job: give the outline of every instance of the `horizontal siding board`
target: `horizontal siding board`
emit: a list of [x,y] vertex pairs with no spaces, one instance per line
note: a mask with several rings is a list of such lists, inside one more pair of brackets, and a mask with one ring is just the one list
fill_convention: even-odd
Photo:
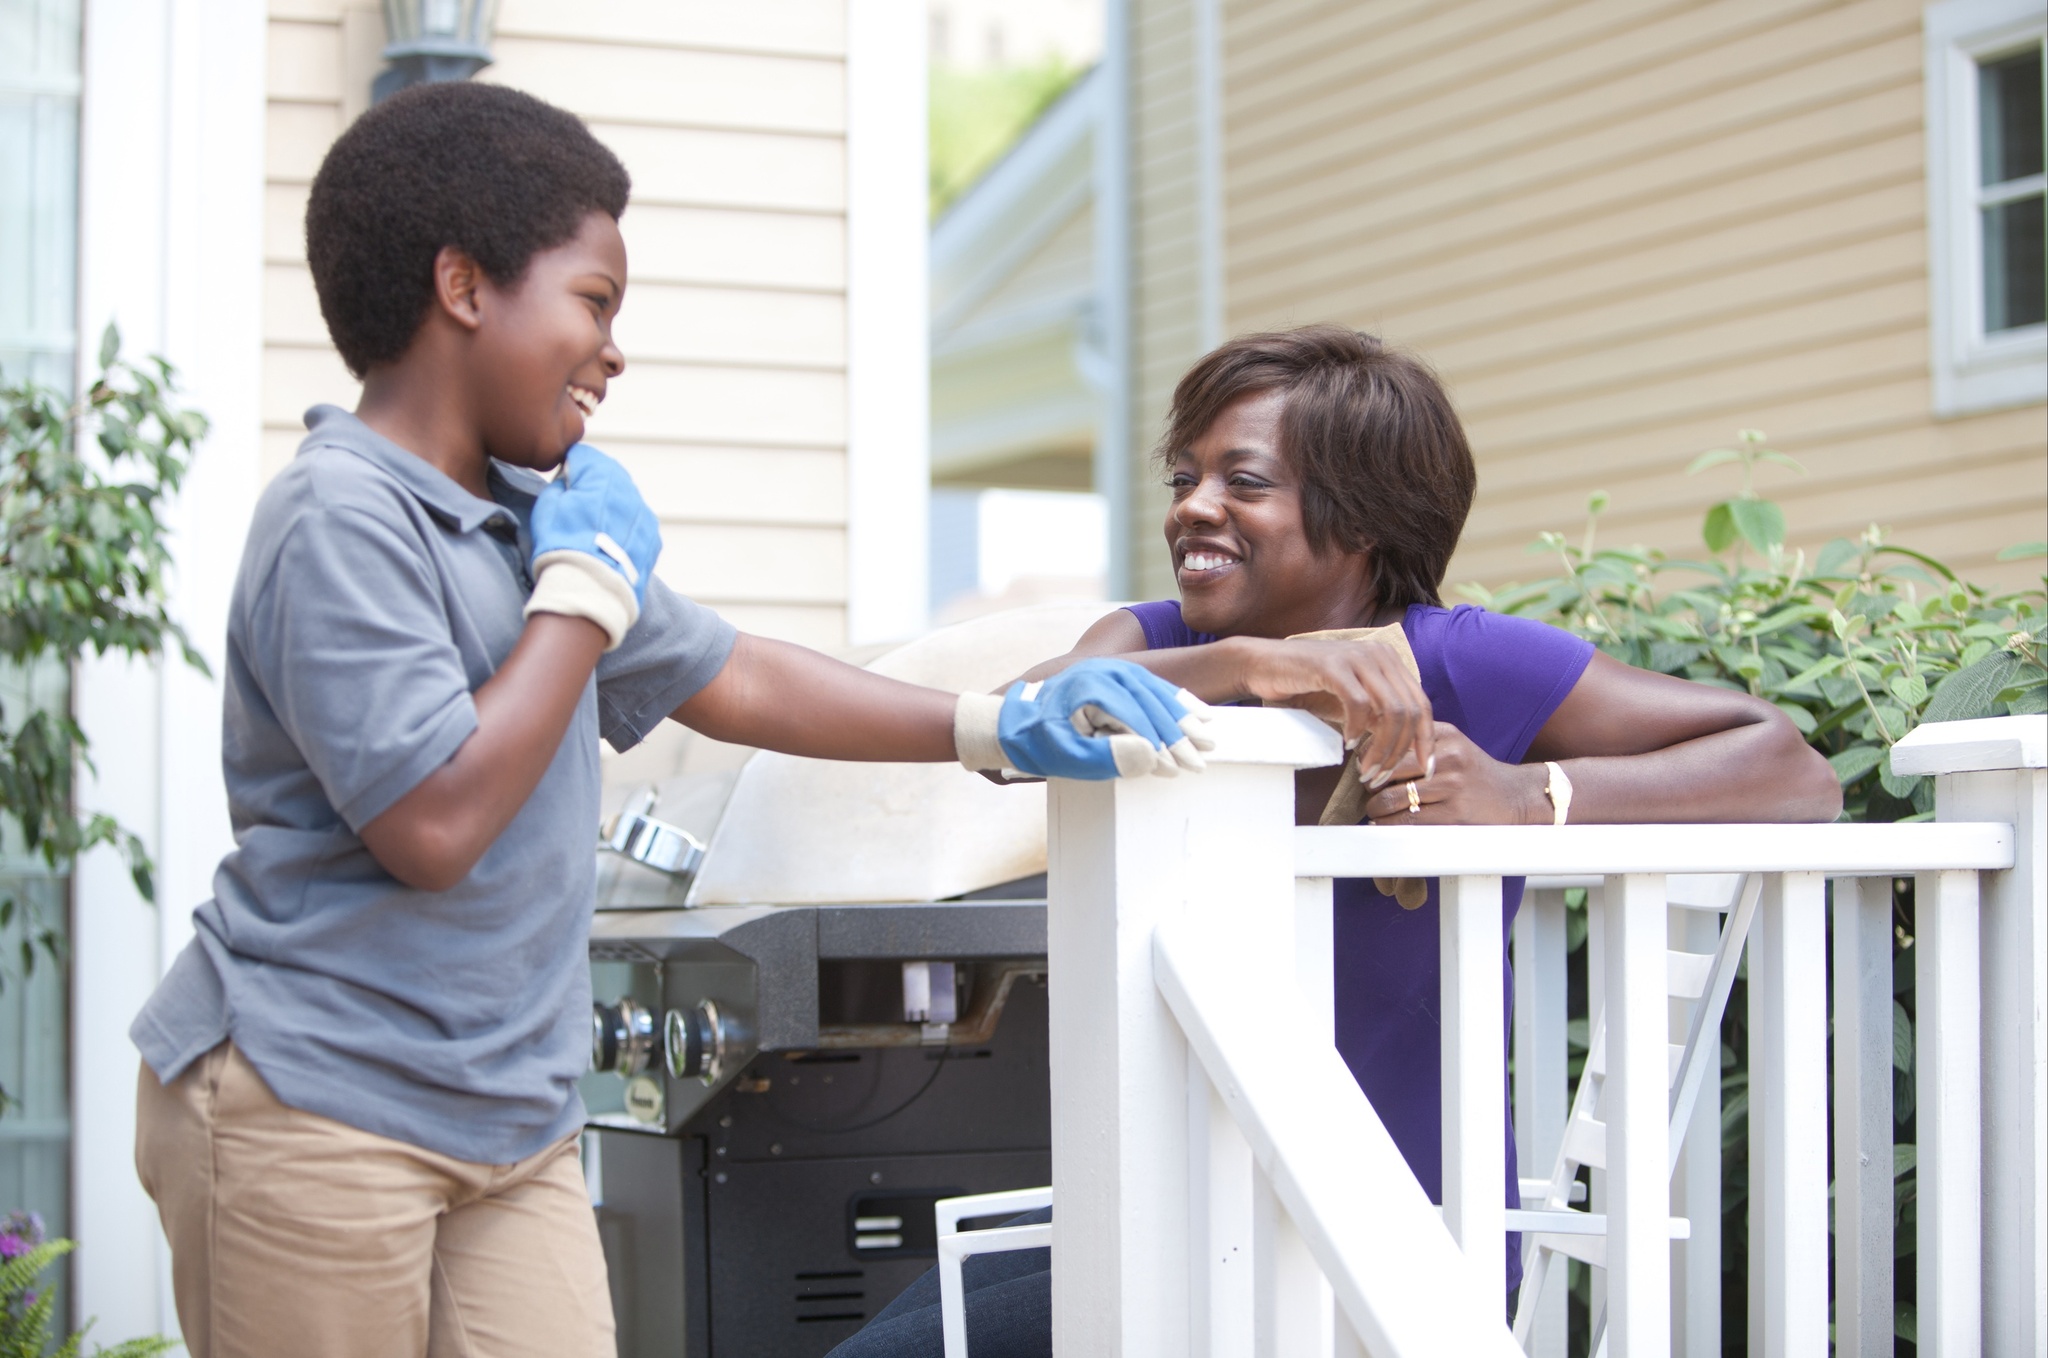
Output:
[[751,634],[790,642],[826,652],[842,649],[846,643],[845,608],[841,605],[785,605],[746,603],[715,599],[700,599],[742,631]]
[[264,269],[263,314],[263,334],[271,341],[317,346],[327,344],[328,333],[320,312],[310,270],[302,265],[273,265]]
[[266,96],[275,101],[340,103],[343,98],[341,79],[343,66],[341,29],[337,22],[290,22],[273,19],[266,25]]
[[1903,181],[1785,213],[1743,218],[1685,241],[1616,241],[1609,254],[1508,276],[1492,289],[1409,295],[1396,308],[1405,337],[1446,361],[1466,368],[1499,361],[1526,343],[1532,331],[1551,344],[1562,323],[1580,336],[1611,327],[1610,320],[1653,306],[1667,316],[1724,305],[1730,292],[1763,296],[1781,287],[1835,282],[1862,268],[1881,274],[1909,265],[1924,273],[1926,265],[1924,194],[1916,179]]
[[266,261],[273,263],[302,263],[305,259],[304,236],[304,219],[309,189],[303,184],[268,183],[264,193],[264,248]]
[[842,213],[845,205],[845,156],[843,140],[837,138],[650,127],[593,121],[592,130],[624,162],[633,177],[636,199],[672,205]]
[[1439,251],[1468,247],[1491,237],[1607,215],[1718,181],[1738,180],[1774,167],[1795,165],[1919,129],[1921,114],[1917,76],[1890,76],[1884,86],[1835,102],[1817,103],[1773,121],[1752,120],[1710,134],[1693,126],[1670,138],[1659,154],[1571,161],[1536,152],[1513,166],[1483,167],[1463,174],[1378,183],[1368,189],[1347,179],[1340,188],[1314,179],[1290,184],[1261,199],[1257,210],[1231,203],[1233,253],[1242,249],[1248,267],[1290,251],[1392,244],[1404,233],[1424,232],[1433,221],[1443,228],[1431,243]]
[[1868,281],[1851,293],[1838,291],[1801,304],[1776,303],[1721,321],[1700,316],[1663,334],[1633,337],[1609,336],[1605,345],[1568,349],[1554,360],[1526,362],[1477,377],[1460,373],[1459,386],[1463,408],[1476,421],[1498,420],[1518,411],[1554,408],[1590,401],[1605,402],[1626,391],[1717,372],[1726,367],[1769,363],[1778,381],[1795,382],[1812,370],[1833,378],[1840,368],[1826,359],[1831,350],[1875,336],[1908,332],[1910,345],[1920,348],[1926,323],[1925,282],[1915,273],[1902,278]]
[[844,0],[776,0],[773,5],[678,3],[674,0],[607,0],[601,4],[566,4],[556,0],[503,0],[496,29],[502,35],[549,38],[565,44],[580,42],[636,43],[727,51],[826,57],[843,55],[845,48]]
[[843,367],[846,359],[846,311],[844,295],[697,287],[637,281],[630,285],[614,327],[615,338],[631,362],[640,360],[758,364],[776,366]]
[[271,101],[266,108],[265,163],[267,179],[273,182],[310,184],[328,148],[341,130],[340,105],[327,103],[286,103]]
[[620,43],[602,45],[502,36],[494,43],[494,62],[478,78],[517,87],[595,121],[835,135],[845,131],[845,83],[843,61],[703,52]]
[[843,528],[698,524],[664,525],[657,574],[674,588],[697,599],[759,603],[837,604],[845,602],[846,538]]
[[1681,249],[1706,237],[1789,214],[1827,213],[1832,204],[1889,189],[1917,191],[1923,158],[1919,128],[1900,127],[1849,147],[1826,148],[1819,154],[1757,166],[1732,177],[1715,175],[1633,204],[1583,207],[1548,221],[1518,224],[1486,208],[1466,218],[1448,217],[1433,234],[1427,221],[1407,223],[1371,242],[1372,249],[1337,248],[1259,261],[1241,258],[1236,235],[1227,236],[1232,283],[1246,308],[1287,306],[1326,296],[1332,306],[1355,305],[1368,294],[1376,306],[1400,308],[1443,297],[1481,298],[1571,268],[1593,268],[1632,251]]
[[843,218],[786,213],[671,207],[635,200],[621,221],[633,281],[830,290],[845,289],[846,234]]
[[265,426],[303,433],[303,414],[315,404],[332,404],[353,410],[360,394],[360,384],[348,373],[338,354],[328,346],[292,346],[271,342],[264,346],[262,416]]
[[609,437],[604,446],[626,466],[651,509],[666,522],[835,526],[845,520],[846,476],[844,453],[829,450],[693,446]]
[[591,426],[591,441],[600,443],[612,434],[649,439],[751,445],[829,447],[844,446],[846,385],[841,373],[641,362],[614,383]]

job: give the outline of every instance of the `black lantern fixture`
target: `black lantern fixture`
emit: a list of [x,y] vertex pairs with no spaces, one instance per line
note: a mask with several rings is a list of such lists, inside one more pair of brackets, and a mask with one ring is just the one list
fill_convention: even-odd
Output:
[[376,77],[371,90],[373,104],[413,84],[467,79],[492,61],[490,45],[498,0],[382,0],[388,41],[381,54],[390,65]]

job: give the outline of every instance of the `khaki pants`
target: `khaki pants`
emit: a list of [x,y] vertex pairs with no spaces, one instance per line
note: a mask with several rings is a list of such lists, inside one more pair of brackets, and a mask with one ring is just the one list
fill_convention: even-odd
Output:
[[599,1238],[572,1136],[516,1164],[497,1166],[461,1161],[283,1105],[233,1043],[222,1043],[166,1087],[143,1065],[138,1088],[137,1167],[171,1242],[177,1310],[193,1358],[616,1358],[613,1319]]

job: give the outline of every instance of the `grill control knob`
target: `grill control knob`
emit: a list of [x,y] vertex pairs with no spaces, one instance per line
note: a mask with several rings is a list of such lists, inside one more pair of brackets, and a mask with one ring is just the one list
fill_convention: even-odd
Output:
[[695,1078],[707,1086],[717,1083],[728,1058],[730,1037],[728,1026],[715,1001],[705,998],[689,1009],[671,1009],[665,1014],[664,1035],[668,1070],[677,1080]]
[[630,997],[622,997],[611,1005],[593,1003],[592,1069],[599,1072],[614,1072],[628,1076],[638,1074],[651,1064],[659,1044],[653,1012]]

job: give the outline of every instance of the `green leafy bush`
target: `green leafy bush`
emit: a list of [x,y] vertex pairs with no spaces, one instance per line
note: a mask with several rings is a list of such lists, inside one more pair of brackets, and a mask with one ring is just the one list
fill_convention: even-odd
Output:
[[[42,1279],[43,1274],[74,1247],[70,1240],[44,1238],[41,1220],[31,1213],[15,1212],[0,1220],[0,1358],[78,1358],[90,1324],[58,1343],[54,1331],[55,1288]],[[177,1342],[157,1336],[128,1341],[110,1348],[94,1346],[95,1358],[152,1358],[178,1347]]]
[[[1535,617],[1576,632],[1620,660],[1655,671],[1747,691],[1774,702],[1829,759],[1844,786],[1847,820],[1892,821],[1932,816],[1930,780],[1891,773],[1888,749],[1920,722],[2048,711],[2048,671],[2042,667],[2048,604],[2041,590],[1996,593],[1965,582],[1933,557],[1890,543],[1875,525],[1858,539],[1830,541],[1813,561],[1786,548],[1783,510],[1755,494],[1751,474],[1758,462],[1797,463],[1763,446],[1760,432],[1745,429],[1736,448],[1714,450],[1693,462],[1694,472],[1736,461],[1745,472],[1742,493],[1709,509],[1703,527],[1708,556],[1681,560],[1645,547],[1598,547],[1595,532],[1609,498],[1596,492],[1581,541],[1546,532],[1534,549],[1554,553],[1562,570],[1555,578],[1493,591],[1467,586],[1465,593],[1495,611]],[[2008,550],[2006,559],[2044,553],[2039,543]]]
[[[121,360],[119,334],[110,325],[99,349],[100,376],[76,403],[47,387],[29,384],[0,387],[0,668],[18,674],[69,666],[88,654],[154,658],[173,646],[202,671],[205,665],[164,607],[164,574],[170,562],[161,507],[177,489],[207,420],[174,402],[174,370],[160,358],[140,367]],[[124,854],[138,891],[153,899],[152,865],[140,839],[107,814],[78,814],[73,801],[74,771],[91,765],[88,737],[61,704],[28,702],[12,713],[0,706],[0,822],[53,872],[64,873],[82,852],[106,844]],[[20,921],[18,963],[23,972],[33,971],[39,951],[58,959],[62,937],[53,922],[38,917],[38,896],[6,890],[0,880],[0,930]]]
[[[1920,722],[2048,712],[2048,668],[2043,668],[2048,596],[2041,588],[1998,593],[1967,582],[1929,555],[1891,543],[1875,525],[1857,539],[1830,541],[1813,561],[1785,547],[1786,516],[1754,489],[1761,464],[1800,470],[1795,460],[1765,446],[1761,432],[1744,429],[1734,447],[1709,451],[1692,461],[1690,474],[1732,464],[1742,471],[1739,493],[1709,508],[1701,527],[1706,556],[1683,560],[1646,547],[1600,547],[1597,530],[1609,497],[1594,493],[1581,539],[1546,532],[1530,550],[1554,556],[1560,569],[1554,577],[1493,591],[1466,585],[1464,594],[1496,611],[1537,618],[1582,635],[1610,655],[1641,668],[1749,692],[1774,703],[1829,760],[1844,788],[1844,820],[1883,822],[1927,819],[1934,813],[1932,780],[1892,772],[1889,749]],[[1913,883],[1894,882],[1894,982],[1895,1250],[1901,1261],[1896,1336],[1910,1346],[1917,1328],[1912,1268],[1917,1190],[1914,1103]],[[1722,1092],[1724,1333],[1739,1350],[1747,1288],[1747,982],[1739,979],[1723,1024]],[[1570,1022],[1574,1079],[1587,1041],[1583,987],[1575,987]],[[1571,893],[1570,948],[1584,947],[1584,893]],[[2005,561],[2048,556],[2048,545],[2029,542],[1999,553]],[[1575,1268],[1575,1296],[1585,1306],[1583,1270]]]

